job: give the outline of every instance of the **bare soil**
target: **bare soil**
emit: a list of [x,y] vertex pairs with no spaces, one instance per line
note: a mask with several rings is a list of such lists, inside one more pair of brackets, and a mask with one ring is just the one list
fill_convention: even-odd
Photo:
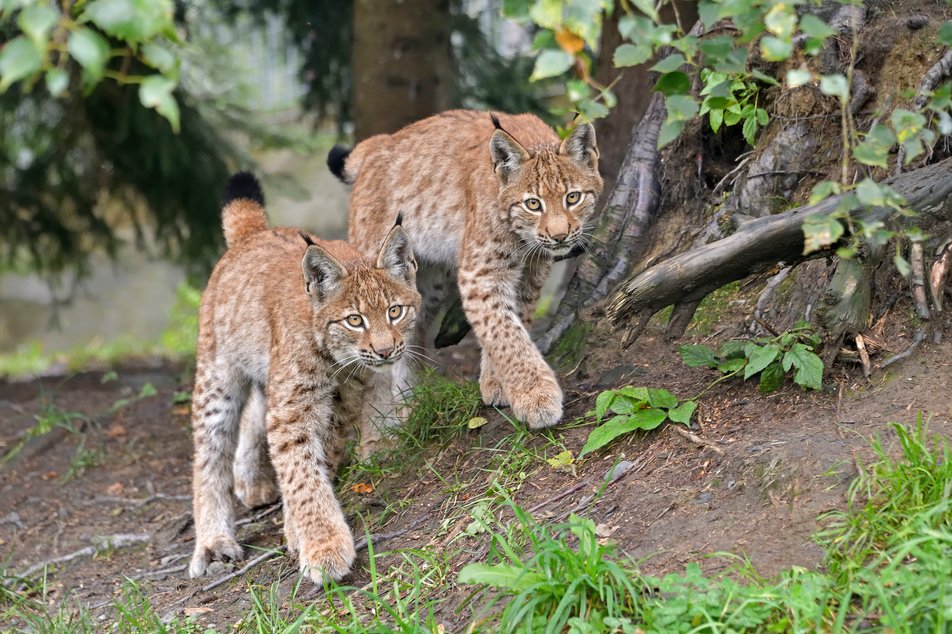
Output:
[[[769,396],[759,393],[754,383],[725,382],[701,397],[695,433],[723,453],[694,443],[664,427],[654,433],[633,435],[574,464],[574,472],[556,469],[536,457],[511,484],[515,501],[542,521],[559,522],[574,510],[602,525],[600,531],[651,574],[681,571],[687,562],[700,561],[709,572],[727,567],[730,559],[706,556],[721,550],[746,555],[765,576],[791,565],[817,567],[822,553],[811,541],[819,513],[843,506],[845,491],[874,434],[890,440],[889,421],[912,423],[919,412],[931,420],[931,431],[951,435],[952,342],[924,343],[914,356],[867,379],[838,367],[827,373],[824,392],[810,393],[791,385]],[[7,452],[40,417],[55,412],[81,413],[72,419],[73,432],[59,427],[29,442],[0,472],[0,559],[10,574],[89,546],[97,536],[132,534],[149,536],[144,543],[78,558],[49,568],[47,600],[53,605],[67,596],[88,607],[103,626],[109,623],[124,577],[137,579],[160,616],[193,615],[200,623],[225,628],[250,611],[249,584],[269,585],[279,579],[286,595],[297,581],[293,559],[278,557],[209,592],[201,589],[213,579],[189,580],[184,568],[192,546],[190,507],[190,432],[187,406],[173,404],[175,391],[191,388],[180,367],[128,365],[105,383],[101,372],[0,385],[0,451]],[[467,562],[485,560],[489,545],[485,534],[466,535],[474,503],[487,490],[494,447],[514,430],[496,410],[483,408],[488,423],[427,452],[426,461],[375,481],[373,494],[358,494],[351,486],[340,490],[357,535],[412,529],[377,546],[377,551],[416,548],[446,549],[451,561],[440,617],[450,631],[460,631],[473,615],[473,605],[460,606],[472,589],[454,587],[455,573]],[[609,335],[565,378],[568,421],[584,417],[600,390],[629,384],[665,387],[682,398],[691,398],[717,377],[709,370],[684,367],[676,354],[676,345],[649,333],[629,350],[621,350]],[[251,547],[268,548],[282,543],[279,511],[244,513],[258,518],[241,526],[239,538]],[[592,425],[571,424],[553,433],[556,441],[577,455]],[[471,373],[474,351],[465,347],[442,355],[450,373]],[[87,451],[101,451],[101,464],[69,474],[79,444]],[[596,496],[606,473],[622,459],[633,464],[627,473]],[[366,550],[349,582],[359,587],[368,581]],[[560,450],[536,433],[528,443],[549,457]],[[156,394],[136,399],[147,382],[155,386]],[[132,400],[113,411],[118,399]]]

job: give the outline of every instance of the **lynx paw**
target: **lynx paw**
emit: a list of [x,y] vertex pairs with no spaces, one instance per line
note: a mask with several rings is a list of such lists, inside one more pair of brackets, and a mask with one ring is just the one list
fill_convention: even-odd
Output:
[[236,478],[235,483],[235,494],[244,506],[251,508],[270,504],[274,502],[279,498],[280,494],[277,484],[274,479],[259,475],[256,481],[251,481],[241,478]]
[[313,582],[320,585],[327,578],[339,580],[349,572],[356,557],[356,553],[352,536],[346,528],[339,532],[326,534],[323,538],[302,544],[299,554],[300,569],[310,577]]
[[513,395],[512,411],[516,418],[523,421],[532,429],[540,429],[557,424],[561,418],[563,413],[562,402],[563,394],[557,383],[553,379],[543,378]]
[[504,407],[510,404],[500,383],[493,372],[483,372],[480,377],[480,389],[483,401],[486,405],[500,407]]
[[213,561],[237,561],[242,559],[244,555],[242,548],[233,537],[226,535],[218,535],[211,539],[200,542],[196,541],[196,547],[189,568],[189,574],[191,578],[197,578],[204,575],[209,564]]

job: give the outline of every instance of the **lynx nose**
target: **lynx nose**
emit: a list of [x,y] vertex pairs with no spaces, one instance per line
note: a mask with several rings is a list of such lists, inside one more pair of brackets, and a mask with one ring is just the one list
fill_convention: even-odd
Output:
[[546,219],[545,227],[545,231],[548,235],[550,239],[558,243],[562,242],[567,238],[570,229],[568,220],[564,215],[553,215]]
[[393,354],[395,347],[392,345],[380,348],[376,348],[372,347],[373,352],[381,358],[383,359],[387,359]]
[[550,233],[550,238],[557,242],[563,242],[568,235],[568,233],[564,231],[561,231],[556,233]]

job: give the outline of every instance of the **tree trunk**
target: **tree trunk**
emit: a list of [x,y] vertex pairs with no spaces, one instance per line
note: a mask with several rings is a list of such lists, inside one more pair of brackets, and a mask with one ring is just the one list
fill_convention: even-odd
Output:
[[453,60],[450,39],[450,1],[445,0],[357,0],[354,7],[353,75],[354,79],[354,137],[357,142],[373,135],[393,132],[410,123],[451,107],[455,101]]

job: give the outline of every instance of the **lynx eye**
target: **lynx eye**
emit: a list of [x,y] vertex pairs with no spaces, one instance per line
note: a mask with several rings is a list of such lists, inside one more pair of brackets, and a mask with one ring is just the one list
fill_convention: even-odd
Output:
[[401,305],[392,305],[388,310],[388,316],[391,322],[395,323],[401,319],[405,311],[405,307]]
[[540,200],[536,198],[527,198],[524,202],[526,209],[533,212],[537,212],[541,210],[542,204]]
[[361,329],[364,325],[364,321],[363,317],[359,314],[351,314],[345,318],[345,324],[349,327],[353,329]]
[[570,206],[576,204],[580,201],[581,197],[581,193],[577,191],[572,191],[567,194],[565,198],[566,204]]

